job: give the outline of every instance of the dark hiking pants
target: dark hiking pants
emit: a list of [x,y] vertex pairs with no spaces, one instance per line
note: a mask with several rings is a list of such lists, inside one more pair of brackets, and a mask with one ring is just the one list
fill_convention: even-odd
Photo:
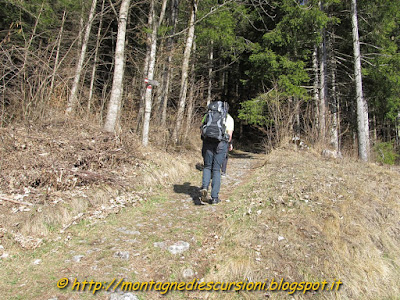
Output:
[[215,141],[203,140],[202,154],[204,162],[203,176],[202,179],[202,188],[208,189],[212,177],[211,190],[211,198],[218,198],[221,182],[221,168],[226,156],[228,148],[227,149],[228,143],[225,141]]

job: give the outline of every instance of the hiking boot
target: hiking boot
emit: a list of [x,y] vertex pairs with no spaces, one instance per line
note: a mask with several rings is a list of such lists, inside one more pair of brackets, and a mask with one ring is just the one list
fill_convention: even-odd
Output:
[[218,198],[212,198],[210,202],[210,204],[217,204],[221,202],[222,201]]
[[201,202],[207,202],[207,189],[202,188],[200,191],[201,196],[200,198]]
[[222,177],[225,177],[226,175],[225,171],[224,173],[223,171],[221,174]]

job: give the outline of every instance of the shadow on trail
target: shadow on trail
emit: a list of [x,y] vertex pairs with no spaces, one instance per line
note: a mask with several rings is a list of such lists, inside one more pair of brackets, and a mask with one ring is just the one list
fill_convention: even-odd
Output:
[[266,148],[264,144],[262,143],[255,143],[243,141],[241,141],[239,145],[234,146],[234,150],[231,152],[235,152],[235,150],[239,150],[236,152],[244,152],[250,154],[261,154],[266,153]]
[[[230,151],[229,154],[229,158],[244,159],[253,159],[255,158],[253,154],[255,153],[246,152]],[[203,163],[197,163],[196,166],[195,166],[198,171],[203,171],[204,167]]]
[[[205,205],[200,200],[201,195],[200,192],[200,187],[191,185],[191,182],[185,182],[182,184],[173,184],[173,192],[180,194],[185,194],[191,197],[194,205]],[[235,150],[229,152],[229,158],[241,160],[241,159],[246,160],[253,160],[258,158],[253,154],[257,153],[253,146],[253,151],[245,152],[241,149]],[[204,164],[199,162],[200,163],[196,163],[195,168],[198,171],[202,172],[204,168]],[[228,168],[230,164],[228,161]]]
[[231,158],[244,159],[254,159],[254,156],[249,153],[247,153],[231,151],[229,154],[230,159]]
[[204,167],[204,164],[200,163],[197,163],[196,166],[195,166],[198,171],[203,171]]
[[190,182],[185,182],[185,183],[181,185],[175,184],[173,187],[174,192],[176,193],[185,194],[189,195],[192,199],[194,204],[197,205],[203,205],[203,204],[200,200],[200,188],[197,186],[192,186]]

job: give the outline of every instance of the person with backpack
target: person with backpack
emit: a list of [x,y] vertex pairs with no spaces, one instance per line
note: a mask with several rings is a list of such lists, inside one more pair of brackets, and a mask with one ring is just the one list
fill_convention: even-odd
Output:
[[234,128],[234,120],[228,113],[229,107],[228,103],[220,101],[214,101],[209,104],[207,113],[202,120],[201,131],[201,137],[203,141],[202,152],[204,166],[202,180],[202,185],[200,190],[202,202],[207,202],[208,187],[209,187],[211,181],[211,197],[210,204],[217,204],[220,202],[219,195],[221,180],[221,168],[226,156],[228,150],[228,146],[231,141]]

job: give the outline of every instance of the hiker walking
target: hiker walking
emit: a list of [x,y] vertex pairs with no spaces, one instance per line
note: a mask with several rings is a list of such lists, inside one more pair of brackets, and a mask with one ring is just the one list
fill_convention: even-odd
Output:
[[234,120],[228,113],[229,107],[228,103],[220,101],[214,101],[209,104],[207,113],[203,119],[201,129],[203,143],[202,150],[204,165],[201,190],[200,189],[202,203],[207,201],[208,188],[211,180],[211,197],[210,204],[217,204],[220,202],[219,195],[221,180],[221,168],[227,153],[229,144],[231,141],[234,128]]

